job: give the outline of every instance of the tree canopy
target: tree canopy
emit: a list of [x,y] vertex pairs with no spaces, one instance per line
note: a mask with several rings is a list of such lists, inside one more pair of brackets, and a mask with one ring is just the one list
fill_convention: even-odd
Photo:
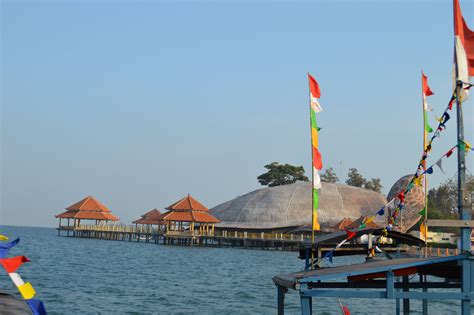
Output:
[[271,187],[290,184],[294,183],[298,181],[309,181],[308,177],[305,176],[305,171],[303,166],[296,166],[288,164],[280,164],[277,162],[273,162],[264,166],[269,171],[257,177],[258,182],[262,185]]
[[324,173],[320,176],[322,181],[324,182],[335,183],[339,182],[339,179],[334,170],[332,167],[327,168]]
[[357,168],[350,168],[348,173],[347,175],[348,177],[346,181],[346,184],[357,187],[363,187],[366,182],[366,179],[358,172]]
[[350,168],[347,177],[346,184],[357,187],[362,187],[369,190],[375,191],[380,193],[382,188],[381,182],[380,178],[373,178],[370,180],[368,180],[362,176],[356,168]]

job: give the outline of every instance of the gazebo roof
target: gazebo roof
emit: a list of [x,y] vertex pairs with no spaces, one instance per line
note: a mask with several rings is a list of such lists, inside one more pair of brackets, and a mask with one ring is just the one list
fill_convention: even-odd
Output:
[[98,220],[115,221],[119,221],[119,218],[111,214],[109,209],[102,204],[93,197],[89,196],[80,201],[66,208],[67,211],[64,212],[55,216],[57,218],[75,219]]
[[138,224],[152,224],[150,225],[157,224],[162,224],[162,219],[161,221],[160,217],[162,213],[160,211],[155,208],[155,209],[152,210],[142,215],[141,218],[134,221],[131,223]]
[[171,210],[166,212],[161,215],[161,220],[166,221],[174,221],[187,222],[208,223],[217,223],[221,221],[206,212],[190,211],[175,211]]
[[89,195],[85,198],[74,204],[66,208],[66,210],[87,211],[89,211],[111,212],[110,210],[93,197]]
[[166,210],[185,211],[204,211],[208,213],[209,209],[203,205],[189,194],[187,196],[183,198],[169,206],[165,208]]
[[337,223],[334,227],[334,229],[339,230],[343,230],[347,228],[347,227],[353,223],[353,221],[348,218],[343,218],[342,220]]

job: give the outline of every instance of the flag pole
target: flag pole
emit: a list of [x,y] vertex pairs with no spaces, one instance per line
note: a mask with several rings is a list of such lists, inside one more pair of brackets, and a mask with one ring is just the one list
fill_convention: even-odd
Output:
[[[423,223],[423,230],[425,245],[426,247],[428,228],[427,224],[428,208],[428,178],[425,172],[424,178],[424,197],[425,211],[423,220],[422,225]],[[422,86],[422,107],[423,113],[422,111],[423,117],[423,150],[425,150],[427,145],[427,132],[426,128],[427,122],[427,115],[426,111],[425,106],[427,106],[426,101],[426,96],[424,91],[423,80],[424,74],[421,70]],[[422,161],[423,171],[426,172],[426,159]],[[427,250],[425,247],[425,258],[427,255]]]
[[[314,173],[313,158],[314,160],[313,151],[313,147],[312,124],[312,119],[311,96],[311,88],[310,83],[308,80],[309,88],[309,103],[310,121],[311,143],[311,173],[312,175],[311,180],[312,178],[311,185],[311,219],[312,223],[311,224],[312,231],[311,240],[311,269],[314,269],[314,246],[315,234],[314,229],[315,231],[314,222],[315,221],[314,214]],[[308,74],[308,79],[309,77],[309,72]]]

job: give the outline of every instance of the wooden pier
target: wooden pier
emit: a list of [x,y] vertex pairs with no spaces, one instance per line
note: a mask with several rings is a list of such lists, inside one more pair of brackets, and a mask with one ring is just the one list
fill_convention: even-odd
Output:
[[57,229],[59,236],[100,239],[107,240],[153,243],[157,244],[174,245],[206,246],[215,247],[234,247],[291,251],[297,251],[304,242],[310,239],[310,235],[298,234],[292,234],[261,232],[249,232],[218,230],[212,231],[201,230],[187,231],[165,230],[158,228],[148,228],[144,226],[124,226],[79,225],[75,226],[59,226]]

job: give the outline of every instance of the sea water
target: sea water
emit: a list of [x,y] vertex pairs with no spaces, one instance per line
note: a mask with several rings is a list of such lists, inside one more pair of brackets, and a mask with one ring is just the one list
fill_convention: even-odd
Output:
[[[25,255],[32,261],[23,265],[18,271],[24,280],[32,283],[37,292],[37,297],[44,302],[49,314],[240,314],[277,314],[277,290],[271,278],[276,275],[303,270],[304,262],[297,258],[298,253],[266,250],[159,245],[152,243],[87,239],[57,236],[57,231],[52,228],[39,228],[0,226],[0,233],[13,238],[20,237],[21,243],[10,251],[10,256]],[[395,301],[378,299],[341,299],[341,303],[348,306],[352,314],[395,314]],[[313,304],[314,314],[341,314],[337,298],[315,298]],[[456,301],[429,301],[429,314],[460,314],[460,303]],[[285,297],[286,314],[300,314],[299,295],[291,289]],[[6,273],[0,273],[0,291],[18,295],[15,287]],[[362,262],[364,257],[334,257],[334,264],[342,264]],[[412,314],[421,314],[421,301],[411,300]]]

